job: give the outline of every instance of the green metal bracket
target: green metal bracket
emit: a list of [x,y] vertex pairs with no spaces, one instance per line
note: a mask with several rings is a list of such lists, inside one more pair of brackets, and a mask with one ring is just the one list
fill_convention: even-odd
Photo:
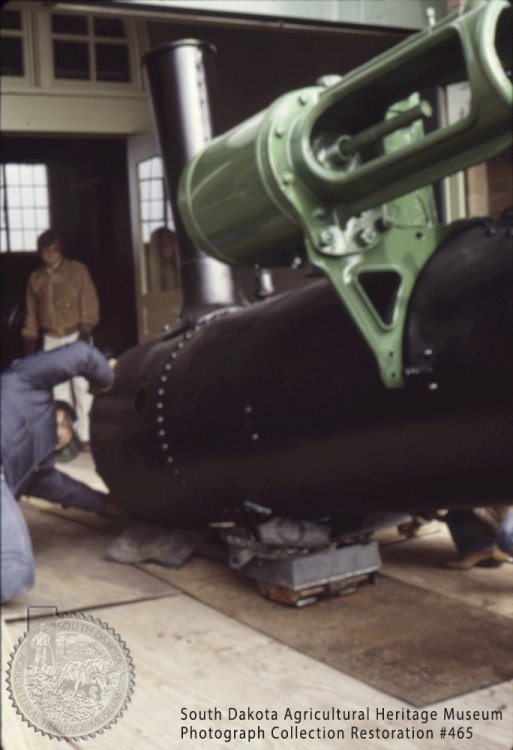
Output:
[[[307,243],[307,251],[310,262],[325,273],[344,303],[371,349],[377,361],[384,384],[390,388],[403,386],[403,365],[402,358],[404,326],[409,299],[419,274],[439,245],[458,228],[438,225],[433,189],[429,186],[417,190],[386,205],[379,210],[363,212],[358,221],[348,222],[344,230],[353,240],[346,240],[346,245],[361,245],[360,250],[337,258],[323,252],[324,248]],[[425,137],[421,118],[432,114],[415,93],[390,109],[384,122],[366,137],[383,134],[388,123],[393,129],[383,140],[384,152],[389,154]],[[366,135],[360,134],[357,149]],[[404,127],[397,127],[400,121]]]
[[[403,369],[402,354],[404,325],[409,299],[419,273],[440,243],[457,230],[454,225],[450,227],[441,226],[418,228],[404,228],[392,227],[370,253],[359,253],[339,258],[324,256],[320,254],[308,244],[308,255],[312,264],[323,271],[329,279],[347,308],[376,358],[384,384],[391,389],[403,385]],[[385,296],[386,309],[380,310],[364,282],[364,278],[380,282],[385,279],[387,288]]]
[[[386,387],[403,385],[402,360],[403,332],[408,301],[418,275],[439,245],[462,226],[460,222],[446,227],[438,226],[431,185],[438,180],[499,154],[512,143],[511,112],[513,89],[508,71],[511,65],[511,5],[505,0],[476,0],[464,14],[455,14],[403,42],[345,76],[327,76],[315,86],[284,94],[266,109],[208,144],[187,166],[180,180],[179,207],[188,234],[209,254],[232,265],[268,267],[294,265],[306,261],[301,246],[305,245],[308,264],[326,275],[351,314],[377,360]],[[424,121],[431,116],[431,107],[413,91],[431,92],[456,80],[468,81],[471,102],[458,121],[435,125],[424,134]]]
[[[407,305],[418,275],[439,244],[460,227],[438,225],[432,186],[420,188],[392,202],[347,219],[340,206],[319,205],[318,197],[304,189],[304,184],[297,189],[293,173],[287,171],[288,154],[283,148],[275,148],[273,141],[280,138],[297,116],[297,110],[321,94],[323,89],[307,89],[293,102],[282,100],[270,117],[281,124],[267,130],[267,148],[273,151],[273,163],[276,178],[281,173],[281,188],[285,201],[282,206],[284,213],[292,204],[298,213],[290,218],[301,222],[305,235],[305,243],[309,263],[324,273],[345,305],[377,360],[383,382],[389,389],[403,386],[402,346]],[[400,150],[425,137],[421,117],[431,114],[416,94],[412,94],[409,98],[390,107],[385,120],[371,132],[358,134],[358,143],[349,145],[347,140],[325,157],[334,160],[333,168],[340,168],[340,159],[345,159],[348,169],[358,169],[357,156],[354,164],[349,163],[366,138],[380,137],[386,154]],[[377,283],[380,305],[370,290]],[[338,81],[331,79],[325,83],[332,85]],[[387,136],[387,123],[392,123]]]

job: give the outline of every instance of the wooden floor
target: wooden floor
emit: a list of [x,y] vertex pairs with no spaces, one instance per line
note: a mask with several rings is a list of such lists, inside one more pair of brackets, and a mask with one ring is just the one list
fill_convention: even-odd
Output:
[[[413,726],[432,728],[435,739],[351,739],[347,733],[344,739],[271,738],[272,726],[287,730],[293,722],[282,719],[285,709],[370,708],[372,719],[355,722],[361,728],[407,729],[413,722],[391,718],[378,722],[373,718],[376,707],[391,710],[407,709],[408,705],[287,646],[189,596],[155,573],[155,566],[124,566],[101,558],[108,543],[120,530],[115,524],[78,511],[66,511],[33,499],[22,504],[31,530],[36,560],[37,582],[33,590],[2,609],[2,653],[4,672],[8,655],[26,628],[27,606],[55,605],[61,611],[83,610],[113,627],[127,643],[135,664],[136,686],[130,706],[118,723],[103,734],[86,741],[61,742],[43,737],[21,721],[10,705],[2,679],[3,747],[7,750],[71,747],[98,750],[171,750],[213,748],[301,749],[396,748],[403,750],[513,750],[513,680],[429,707],[442,715],[445,707],[482,712],[488,710],[502,710],[502,720],[437,721]],[[445,596],[449,608],[453,598],[513,620],[513,565],[491,570],[480,569],[466,572],[448,572],[437,565],[453,551],[444,526],[433,524],[423,537],[402,543],[393,531],[382,535],[383,574]],[[241,719],[212,722],[212,726],[223,729],[264,727],[266,738],[259,741],[180,738],[181,727],[192,723],[181,721],[181,710],[216,708],[226,713],[229,707],[276,710],[280,720],[245,721]],[[74,476],[97,486],[101,485],[89,457],[83,454],[64,469]],[[442,726],[473,727],[472,739],[440,738]],[[308,721],[299,726],[306,728],[339,726],[328,721]],[[210,722],[195,722],[195,729],[206,728]],[[396,618],[401,626],[401,611]]]

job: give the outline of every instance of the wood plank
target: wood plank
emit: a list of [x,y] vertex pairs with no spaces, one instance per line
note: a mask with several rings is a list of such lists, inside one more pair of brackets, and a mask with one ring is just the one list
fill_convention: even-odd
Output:
[[[29,728],[20,718],[13,707],[9,697],[6,680],[2,678],[0,690],[2,714],[2,747],[11,750],[67,750],[74,745],[62,740],[53,740],[38,733]],[[19,626],[15,628],[10,627],[3,619],[1,625],[1,642],[2,674],[6,675],[8,660],[19,636],[23,634],[24,628]]]
[[[285,729],[292,722],[283,720],[282,715],[287,705],[293,709],[325,709],[332,706],[358,710],[369,705],[372,712],[378,707],[396,710],[404,708],[406,704],[308,657],[185,595],[173,597],[103,609],[92,613],[115,629],[126,642],[133,656],[136,673],[136,686],[132,701],[126,713],[115,726],[93,740],[78,742],[79,748],[99,750],[200,750],[224,747],[247,750],[248,742],[236,740],[228,745],[224,741],[180,739],[180,708],[195,709],[221,708],[224,716],[223,720],[194,725],[198,728],[209,726],[222,729],[255,728],[259,723],[266,731],[266,739],[248,745],[263,750],[331,750],[344,747],[385,750],[404,748],[408,750],[432,750],[439,747],[448,750],[510,750],[513,733],[513,684],[501,685],[434,706],[440,712],[446,707],[471,710],[504,709],[503,720],[474,722],[474,738],[465,741],[413,740],[395,742],[388,740],[359,741],[356,745],[346,738],[343,743],[325,739],[273,739],[268,735],[272,726],[278,724]],[[280,715],[278,721],[227,721],[226,712],[230,705],[240,710],[245,708],[277,710]],[[373,719],[355,722],[362,728],[405,728],[413,723],[397,719],[378,722]],[[324,725],[330,728],[341,726],[338,722],[316,721],[301,725],[308,729]],[[21,623],[11,623],[7,625],[11,640],[22,634]],[[4,750],[23,750],[31,745],[14,745],[8,735]],[[444,721],[436,721],[428,725],[438,732]],[[33,730],[22,726],[25,735]],[[303,611],[296,611],[297,618],[303,617]],[[458,726],[470,722],[453,722]]]
[[26,616],[27,607],[35,605],[54,605],[60,612],[137,600],[143,598],[174,595],[178,590],[168,583],[160,581],[130,565],[125,565],[103,559],[104,552],[119,530],[111,527],[96,529],[46,512],[22,501],[21,506],[30,531],[35,557],[36,583],[33,589],[17,597],[11,602],[3,606],[2,617],[7,620]]
[[394,530],[379,534],[381,555],[383,562],[382,572],[388,576],[425,589],[506,617],[513,618],[513,565],[507,563],[498,568],[475,568],[465,571],[443,569],[440,566],[443,561],[455,557],[456,552],[446,524],[434,521],[427,526],[423,535],[407,540],[402,539]]
[[201,601],[278,640],[331,666],[403,699],[415,706],[421,706],[486,686],[500,683],[513,677],[512,631],[510,620],[405,583],[383,578],[378,586],[362,586],[357,594],[323,601],[301,612],[263,599],[256,591],[253,583],[220,563],[199,558],[195,564],[204,568],[204,576],[186,577],[186,572],[166,569],[147,563],[141,567],[170,582]]

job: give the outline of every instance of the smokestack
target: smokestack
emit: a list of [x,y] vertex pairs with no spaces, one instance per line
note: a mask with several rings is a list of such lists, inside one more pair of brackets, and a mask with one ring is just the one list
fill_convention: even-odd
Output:
[[214,47],[203,41],[188,39],[159,46],[148,53],[143,58],[150,90],[153,119],[163,160],[165,177],[174,217],[179,251],[179,271],[182,294],[181,322],[189,323],[215,309],[244,304],[245,300],[230,267],[208,256],[191,241],[184,228],[177,204],[177,194],[179,178],[184,167],[216,134],[216,121],[214,107]]

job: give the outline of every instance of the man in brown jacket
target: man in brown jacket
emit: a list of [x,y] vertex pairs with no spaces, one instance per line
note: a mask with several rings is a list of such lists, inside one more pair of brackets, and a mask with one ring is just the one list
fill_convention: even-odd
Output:
[[[64,257],[58,233],[50,228],[38,237],[38,251],[42,265],[29,276],[26,293],[26,321],[22,332],[26,353],[34,353],[41,332],[43,350],[48,351],[82,339],[89,342],[93,330],[99,321],[99,303],[95,287],[88,270],[82,263]],[[85,450],[89,450],[89,413],[92,403],[92,397],[88,389],[87,381],[81,377],[75,377],[70,381],[57,385],[54,390],[54,398],[65,401],[73,405],[77,414],[77,432]]]

